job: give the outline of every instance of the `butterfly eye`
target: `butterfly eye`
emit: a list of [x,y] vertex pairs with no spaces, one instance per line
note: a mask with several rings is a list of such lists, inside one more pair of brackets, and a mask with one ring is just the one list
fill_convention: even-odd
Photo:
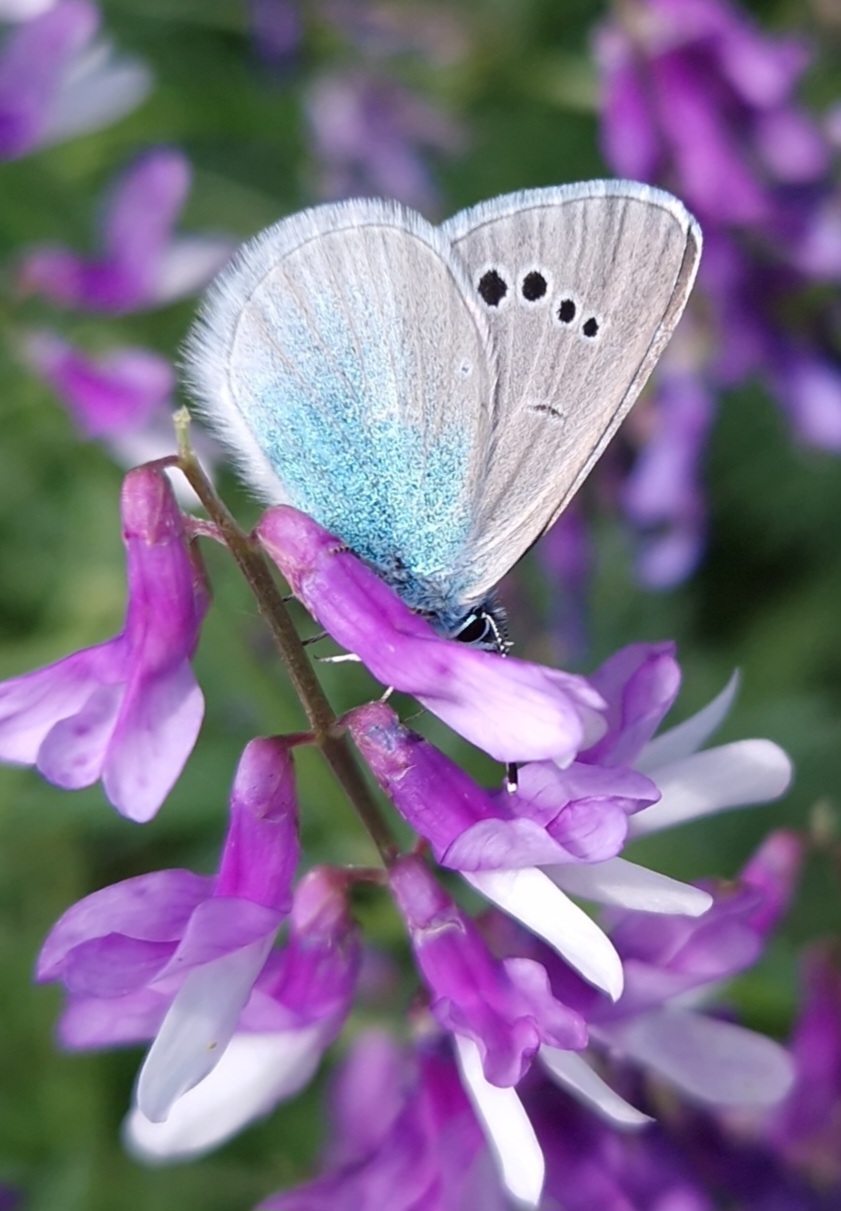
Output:
[[478,292],[486,304],[491,307],[498,307],[508,293],[508,284],[496,269],[492,268],[484,272],[478,282]]
[[544,298],[547,292],[548,286],[547,280],[544,274],[538,270],[534,270],[527,273],[524,277],[521,284],[521,291],[523,299],[529,302],[537,302]]
[[557,318],[564,324],[570,324],[574,319],[577,313],[577,307],[575,301],[571,298],[562,298],[557,310]]

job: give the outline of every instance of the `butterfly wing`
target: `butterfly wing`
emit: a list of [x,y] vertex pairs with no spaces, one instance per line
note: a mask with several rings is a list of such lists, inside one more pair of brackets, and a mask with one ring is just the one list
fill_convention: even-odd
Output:
[[219,436],[236,453],[247,480],[272,502],[288,502],[310,514],[405,589],[404,596],[417,608],[444,609],[437,601],[425,603],[415,581],[438,577],[444,599],[461,593],[444,582],[460,561],[472,526],[472,509],[493,426],[495,371],[487,321],[459,262],[438,230],[394,202],[358,201],[320,207],[286,219],[251,241],[214,286],[187,348],[188,368],[201,410]]
[[679,319],[695,275],[701,247],[700,229],[679,201],[662,191],[631,182],[607,181],[515,193],[480,204],[453,217],[441,229],[464,264],[488,318],[498,358],[499,381],[489,465],[475,509],[475,529],[466,553],[465,586],[473,600],[483,597],[569,502],[637,397]]

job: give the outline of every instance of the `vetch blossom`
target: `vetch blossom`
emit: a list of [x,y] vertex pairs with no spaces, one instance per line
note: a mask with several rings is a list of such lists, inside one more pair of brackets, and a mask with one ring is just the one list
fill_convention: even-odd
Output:
[[16,159],[45,146],[97,130],[121,119],[143,101],[151,88],[151,77],[146,67],[134,59],[115,59],[108,44],[93,42],[99,25],[99,11],[87,0],[59,0],[54,6],[43,5],[40,13],[30,4],[30,17],[8,35],[0,52],[0,158]]
[[676,366],[668,355],[660,368],[647,419],[651,421],[653,431],[642,447],[622,490],[622,502],[625,513],[642,540],[637,566],[641,583],[654,588],[663,588],[682,582],[697,564],[704,542],[706,530],[706,502],[701,480],[701,465],[708,434],[715,412],[715,404],[709,385],[697,370]]
[[511,1136],[519,1142],[531,1135],[530,1125],[514,1088],[524,1075],[542,1044],[563,1049],[582,1049],[587,1041],[583,1020],[552,995],[545,969],[527,957],[495,961],[473,922],[455,906],[417,857],[406,857],[390,870],[389,881],[409,930],[418,964],[431,994],[431,1012],[440,1025],[452,1033],[466,1085],[501,1163],[502,1172],[512,1195],[536,1206],[542,1181],[542,1165],[535,1140],[528,1151],[534,1163],[524,1173],[522,1159],[510,1157]]
[[185,870],[164,870],[133,878],[89,895],[66,912],[46,938],[37,966],[38,981],[61,981],[69,996],[58,1030],[63,1044],[70,1049],[110,1046],[154,1039],[138,1079],[137,1105],[149,1121],[164,1121],[179,1098],[209,1075],[221,1060],[291,905],[292,881],[299,856],[298,821],[293,768],[287,740],[255,739],[245,749],[235,778],[230,804],[230,822],[217,876],[201,876]]
[[[69,413],[83,437],[101,442],[119,465],[128,468],[173,455],[176,447],[172,403],[175,381],[173,366],[166,360],[148,349],[117,347],[98,359],[90,357],[52,332],[37,331],[27,334],[24,344],[25,355],[29,364],[50,387]],[[194,428],[191,434],[191,444],[210,475],[220,452],[209,434]],[[185,507],[196,507],[198,499],[183,475],[172,476],[175,495]]]
[[204,700],[190,665],[210,598],[203,570],[187,539],[183,519],[165,473],[146,467],[130,472],[124,481],[121,502],[123,538],[127,554],[128,604],[124,628],[116,637],[31,673],[0,683],[0,760],[35,766],[46,779],[68,790],[86,787],[101,779],[106,796],[121,814],[140,822],[152,818],[177,779],[195,743],[204,713]]
[[162,306],[193,292],[208,282],[230,257],[233,247],[230,241],[216,236],[175,236],[172,232],[189,193],[191,172],[188,160],[178,149],[161,147],[148,152],[135,161],[115,183],[104,213],[101,255],[89,259],[60,246],[32,248],[23,258],[18,271],[21,289],[41,294],[57,305],[95,312],[125,313],[145,308]]
[[[589,679],[606,701],[607,730],[599,741],[579,754],[577,761],[601,767],[630,766],[649,777],[660,792],[658,800],[628,817],[628,840],[725,810],[768,802],[782,796],[791,781],[791,763],[781,748],[767,739],[749,739],[701,750],[729,712],[739,682],[735,676],[718,696],[689,719],[657,736],[655,732],[677,696],[681,676],[671,643],[630,645],[611,656]],[[707,893],[617,856],[593,863],[560,864],[545,870],[563,890],[609,906],[653,913],[701,913],[710,905]]]
[[[242,1009],[229,1044],[211,1072],[177,1098],[163,1120],[153,1120],[144,1113],[138,1087],[138,1102],[125,1122],[125,1143],[140,1160],[169,1161],[192,1157],[220,1144],[253,1120],[269,1113],[277,1104],[294,1096],[312,1077],[324,1053],[342,1028],[354,1001],[361,959],[359,933],[350,915],[347,898],[348,884],[343,872],[320,866],[308,872],[295,889],[284,945],[269,954]],[[267,856],[253,853],[246,857],[258,867]]]
[[563,771],[551,762],[532,763],[520,769],[516,794],[503,789],[494,796],[476,785],[456,764],[421,737],[402,726],[391,709],[381,702],[354,709],[346,718],[355,741],[380,784],[402,815],[430,844],[438,861],[460,872],[470,884],[542,937],[590,980],[618,996],[623,978],[616,953],[596,924],[556,886],[540,868],[543,864],[574,863],[612,856],[620,850],[627,831],[626,813],[658,798],[655,786],[633,771],[601,770],[573,765]]
[[93,359],[49,331],[29,334],[26,343],[27,359],[65,405],[84,436],[91,438],[105,438],[112,442],[144,429],[171,398],[175,384],[173,368],[167,360],[143,348],[113,348],[101,359]]
[[[479,1123],[461,1084],[454,1061],[436,1041],[422,1040],[414,1050],[400,1046],[385,1033],[369,1031],[358,1038],[338,1073],[329,1100],[332,1133],[323,1175],[297,1188],[274,1195],[261,1205],[261,1211],[410,1211],[435,1211],[446,1208],[473,1207],[488,1211],[507,1211],[512,1206],[498,1175]],[[524,1148],[519,1153],[521,1174],[527,1182],[532,1155]],[[516,1160],[518,1139],[510,1138],[512,1158]]]
[[[800,844],[792,834],[773,833],[745,867],[735,887],[712,889],[712,906],[700,917],[657,915],[630,911],[610,913],[610,937],[622,959],[625,976],[624,994],[613,1004],[598,996],[552,956],[545,961],[554,993],[581,1013],[587,1023],[591,1041],[614,1060],[623,1059],[649,1070],[677,1088],[688,1100],[714,1106],[765,1106],[781,1101],[792,1084],[793,1070],[789,1055],[773,1041],[738,1024],[701,1011],[702,994],[757,962],[768,936],[790,900],[801,857]],[[582,1056],[546,1047],[539,1056],[546,1069],[571,1093],[593,1104],[605,1118],[623,1127],[638,1125],[644,1118],[606,1086]]]
[[358,656],[378,681],[410,694],[460,734],[502,762],[552,759],[565,762],[604,730],[599,712],[603,702],[583,678],[453,642],[437,635],[428,622],[408,608],[388,585],[313,520],[288,505],[267,510],[256,529],[256,536],[283,574],[295,594],[337,643]]

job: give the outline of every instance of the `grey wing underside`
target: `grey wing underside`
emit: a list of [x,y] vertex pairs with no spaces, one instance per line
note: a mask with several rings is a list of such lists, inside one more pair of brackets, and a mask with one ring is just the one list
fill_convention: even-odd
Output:
[[694,279],[701,248],[700,229],[679,201],[664,192],[631,182],[608,181],[516,193],[478,206],[452,217],[442,228],[477,289],[484,279],[490,302],[483,301],[498,358],[499,374],[492,446],[463,571],[466,595],[480,600],[540,534],[559,516],[595,463],[637,397],[679,319]]
[[[248,244],[233,265],[221,275],[187,344],[188,369],[200,408],[224,443],[234,451],[248,481],[273,503],[286,502],[301,508],[386,572],[405,568],[410,577],[445,579],[462,561],[493,423],[495,364],[486,320],[460,264],[440,231],[395,203],[358,201],[320,207],[283,221]],[[459,586],[442,583],[443,595],[460,596]]]

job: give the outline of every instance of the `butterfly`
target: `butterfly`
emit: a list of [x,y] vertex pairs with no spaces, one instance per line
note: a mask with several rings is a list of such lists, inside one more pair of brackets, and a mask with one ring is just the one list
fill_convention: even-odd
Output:
[[438,227],[394,201],[355,200],[319,206],[282,220],[248,242],[213,284],[187,343],[187,370],[201,413],[237,460],[245,480],[270,503],[290,503],[333,532],[443,634],[504,651],[503,616],[492,595],[496,583],[564,510],[636,399],[681,315],[696,273],[702,242],[699,226],[676,197],[633,181],[596,181],[513,193],[469,207]]

